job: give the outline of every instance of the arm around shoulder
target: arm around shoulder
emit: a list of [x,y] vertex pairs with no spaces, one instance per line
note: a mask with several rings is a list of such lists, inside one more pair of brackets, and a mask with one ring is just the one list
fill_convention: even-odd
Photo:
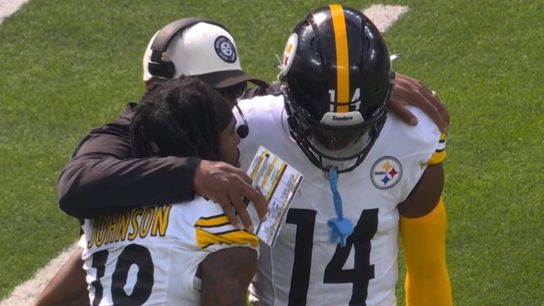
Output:
[[80,218],[88,218],[125,211],[129,209],[161,203],[171,203],[189,200],[195,197],[192,188],[194,172],[199,160],[195,158],[167,157],[158,157],[137,159],[131,157],[130,141],[123,133],[97,133],[86,137],[71,160],[66,164],[59,177],[57,188],[60,208],[69,215]]

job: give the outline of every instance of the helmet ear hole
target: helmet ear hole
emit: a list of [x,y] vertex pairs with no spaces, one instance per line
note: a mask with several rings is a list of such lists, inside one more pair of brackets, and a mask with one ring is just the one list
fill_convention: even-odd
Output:
[[310,44],[313,50],[316,54],[319,54],[319,49],[317,44],[317,40],[314,36],[311,40]]

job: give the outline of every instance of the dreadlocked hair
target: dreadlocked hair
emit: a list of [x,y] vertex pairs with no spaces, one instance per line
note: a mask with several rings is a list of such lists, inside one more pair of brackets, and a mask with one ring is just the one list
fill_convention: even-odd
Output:
[[[136,107],[130,128],[130,138],[134,157],[167,156],[194,156],[209,160],[220,160],[220,134],[228,125],[232,119],[232,111],[228,104],[214,88],[193,77],[186,77],[182,77],[169,80],[157,84],[146,92]],[[153,142],[158,148],[158,152],[152,148]]]

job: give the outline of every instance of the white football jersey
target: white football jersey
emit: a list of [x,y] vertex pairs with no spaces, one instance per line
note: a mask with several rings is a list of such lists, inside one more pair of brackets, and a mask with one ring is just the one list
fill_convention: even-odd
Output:
[[418,117],[419,123],[416,127],[409,126],[392,116],[388,117],[379,137],[361,165],[352,171],[340,174],[338,178],[338,189],[342,197],[344,218],[349,218],[355,227],[344,248],[330,241],[328,220],[337,218],[328,181],[322,171],[311,163],[289,135],[282,96],[267,96],[240,101],[239,105],[248,122],[249,134],[240,144],[242,166],[247,168],[260,144],[264,146],[302,173],[304,177],[300,190],[294,199],[276,243],[272,249],[261,243],[258,271],[250,290],[250,300],[255,305],[293,306],[308,305],[314,306],[349,305],[396,305],[395,286],[398,275],[397,261],[399,216],[397,205],[406,199],[422,175],[431,156],[437,151],[441,152],[443,148],[439,131],[435,124],[418,109],[410,109]]
[[91,305],[199,305],[200,297],[200,281],[195,275],[198,265],[211,253],[228,247],[244,245],[256,249],[258,245],[258,240],[255,235],[232,227],[219,205],[198,197],[194,201],[172,205],[154,206],[134,209],[125,213],[92,219],[85,219],[83,226],[83,235],[79,245],[83,248],[83,258]]

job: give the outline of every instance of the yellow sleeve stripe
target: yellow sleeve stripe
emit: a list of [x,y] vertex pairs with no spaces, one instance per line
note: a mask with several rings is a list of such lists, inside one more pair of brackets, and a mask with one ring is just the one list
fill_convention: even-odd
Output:
[[436,150],[439,151],[445,150],[446,142],[446,135],[445,133],[441,133],[437,146]]
[[229,221],[225,214],[221,214],[219,215],[208,217],[202,217],[198,220],[196,221],[195,226],[196,227],[214,227],[223,226],[229,224]]
[[196,244],[202,249],[214,244],[241,245],[249,245],[252,247],[258,247],[259,240],[254,234],[247,232],[243,230],[235,230],[222,233],[218,234],[213,234],[206,231],[200,228],[195,228]]
[[445,158],[447,154],[446,155],[446,151],[439,151],[441,152],[437,152],[433,153],[427,163],[429,165],[435,165],[441,163]]
[[443,162],[446,157],[447,154],[445,149],[446,143],[446,135],[445,133],[441,133],[435,152],[433,153],[427,162],[428,165],[435,165],[440,163]]

